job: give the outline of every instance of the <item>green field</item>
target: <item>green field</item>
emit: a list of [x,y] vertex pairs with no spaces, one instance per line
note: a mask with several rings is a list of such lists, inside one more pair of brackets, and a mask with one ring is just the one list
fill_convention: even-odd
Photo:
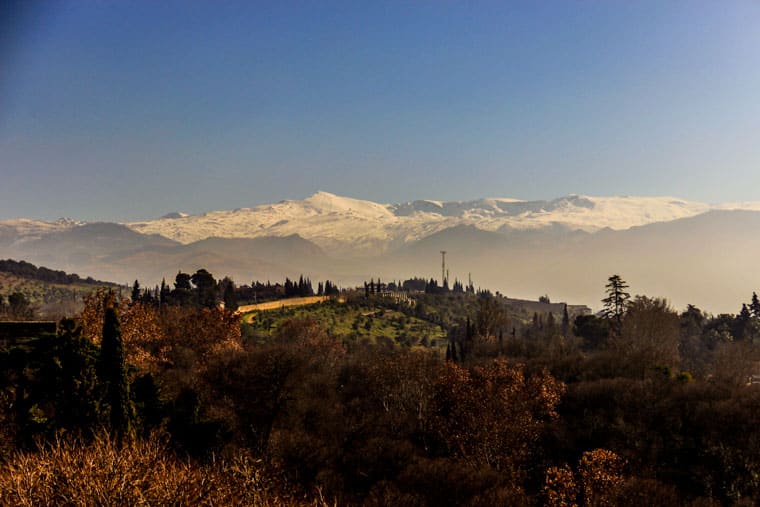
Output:
[[244,324],[244,332],[251,337],[266,337],[274,333],[280,324],[289,319],[300,319],[307,318],[316,320],[330,334],[347,342],[386,345],[396,344],[405,347],[446,347],[446,332],[437,324],[408,315],[399,311],[369,304],[357,303],[342,303],[331,301],[319,304],[258,312],[250,324]]

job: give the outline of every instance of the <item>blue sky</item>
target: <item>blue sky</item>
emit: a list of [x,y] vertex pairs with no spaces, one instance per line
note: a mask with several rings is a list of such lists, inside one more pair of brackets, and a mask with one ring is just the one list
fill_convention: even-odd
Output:
[[760,2],[665,2],[467,2],[463,1],[337,2],[110,2],[81,0],[68,2],[3,2],[0,14],[0,218],[20,217],[125,220],[152,218],[173,210],[194,212],[241,207],[309,195],[318,190],[386,202],[428,198],[456,200],[489,196],[549,198],[572,193],[596,195],[671,195],[711,202],[760,199]]

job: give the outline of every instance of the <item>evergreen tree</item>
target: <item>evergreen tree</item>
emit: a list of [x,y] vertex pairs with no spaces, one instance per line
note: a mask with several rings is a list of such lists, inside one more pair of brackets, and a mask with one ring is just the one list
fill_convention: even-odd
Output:
[[238,301],[237,294],[234,282],[228,277],[226,277],[222,280],[223,290],[223,298],[225,309],[228,310],[234,311],[238,309]]
[[751,302],[749,308],[751,315],[754,319],[760,319],[760,300],[756,292],[753,292]]
[[736,319],[736,324],[735,339],[744,340],[752,340],[753,336],[753,320],[751,312],[747,305],[743,304],[740,312]]
[[163,306],[169,303],[170,291],[164,279],[162,279],[159,295],[159,306]]
[[556,324],[553,312],[549,312],[546,322],[546,336],[550,338],[554,335]]
[[566,337],[569,335],[570,327],[569,313],[568,312],[567,303],[563,307],[563,313],[561,325],[561,330],[562,336]]
[[285,297],[287,298],[295,296],[294,295],[294,285],[289,278],[286,277],[284,288]]
[[610,321],[612,330],[617,334],[619,333],[622,325],[622,319],[625,313],[630,298],[630,294],[626,290],[628,286],[619,275],[613,275],[608,280],[608,284],[605,286],[607,297],[601,300],[604,306],[603,311],[604,317]]
[[[128,378],[122,339],[118,315],[113,303],[109,300],[105,313],[100,354],[97,366],[97,375],[104,389],[104,399],[109,416],[110,428],[119,441],[131,433],[131,422],[133,410],[130,399]],[[109,299],[114,298],[111,293]]]
[[191,289],[191,277],[189,274],[179,271],[175,278],[175,289],[181,290],[185,290],[190,291]]
[[307,277],[305,281],[305,296],[313,296],[314,294],[313,286],[311,280]]
[[59,426],[71,430],[86,431],[97,424],[98,416],[98,385],[95,368],[97,357],[97,349],[91,341],[82,337],[82,329],[71,319],[63,319],[59,326],[59,338],[56,343],[60,348],[59,356],[56,361],[55,380],[56,391],[55,408],[56,419]]
[[192,295],[191,280],[191,276],[188,274],[180,271],[176,276],[174,284],[175,288],[172,292],[172,298],[174,303],[183,306],[190,304]]
[[136,279],[134,282],[132,289],[131,295],[131,299],[132,303],[133,304],[137,303],[140,299],[141,293],[139,281]]
[[196,304],[201,307],[212,308],[216,306],[217,297],[216,284],[213,276],[206,269],[199,269],[192,275],[191,280],[196,288]]

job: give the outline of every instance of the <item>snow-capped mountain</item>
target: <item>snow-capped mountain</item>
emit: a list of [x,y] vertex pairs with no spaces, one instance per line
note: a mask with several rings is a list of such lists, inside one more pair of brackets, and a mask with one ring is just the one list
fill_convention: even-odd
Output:
[[668,297],[679,307],[691,302],[711,311],[734,312],[742,300],[757,289],[760,272],[754,257],[760,246],[760,237],[751,233],[760,229],[760,203],[707,204],[666,197],[592,197],[572,195],[544,202],[497,198],[460,202],[423,200],[397,204],[381,204],[319,192],[311,197],[250,208],[190,215],[175,212],[156,220],[128,224],[82,223],[67,219],[50,222],[26,219],[0,221],[0,258],[21,259],[56,269],[87,273],[98,278],[130,283],[136,278],[148,285],[173,278],[179,268],[187,273],[203,267],[220,276],[228,275],[241,282],[308,275],[313,279],[329,279],[349,288],[369,278],[440,277],[440,250],[445,250],[452,279],[473,276],[477,283],[510,296],[529,299],[547,293],[559,299],[595,306],[605,279],[612,273],[621,273],[637,293]]
[[506,198],[495,198],[449,202],[422,200],[398,204],[384,204],[338,196],[325,192],[319,192],[303,200],[290,200],[255,207],[185,216],[173,213],[157,220],[125,224],[137,232],[161,235],[182,243],[189,243],[210,237],[246,238],[297,234],[317,244],[328,252],[369,254],[388,250],[458,225],[474,225],[483,230],[495,231],[509,229],[538,229],[558,225],[573,230],[592,232],[605,228],[621,230],[636,226],[695,216],[711,209],[710,205],[668,197],[592,197],[573,195],[547,201],[528,201]]

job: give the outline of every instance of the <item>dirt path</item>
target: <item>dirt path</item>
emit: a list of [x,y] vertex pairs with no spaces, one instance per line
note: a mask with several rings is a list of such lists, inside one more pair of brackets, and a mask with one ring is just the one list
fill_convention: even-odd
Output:
[[286,307],[310,305],[323,302],[330,299],[330,296],[312,296],[310,297],[305,297],[291,298],[267,302],[251,305],[245,305],[238,308],[237,313],[244,314],[249,314],[244,317],[245,322],[250,323],[255,316],[254,312],[278,309]]

